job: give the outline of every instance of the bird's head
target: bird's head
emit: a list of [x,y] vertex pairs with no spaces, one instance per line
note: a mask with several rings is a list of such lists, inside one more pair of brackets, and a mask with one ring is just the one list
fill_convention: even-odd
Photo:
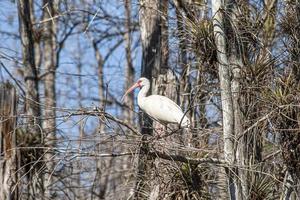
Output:
[[139,88],[143,88],[145,86],[150,86],[150,81],[146,78],[142,77],[138,79],[136,83],[131,86],[125,93],[122,98],[121,101],[123,101],[126,95],[134,90],[134,89]]
[[137,84],[137,87],[141,88],[147,85],[147,86],[150,85],[150,81],[146,78],[142,77],[140,78],[139,78],[135,84]]

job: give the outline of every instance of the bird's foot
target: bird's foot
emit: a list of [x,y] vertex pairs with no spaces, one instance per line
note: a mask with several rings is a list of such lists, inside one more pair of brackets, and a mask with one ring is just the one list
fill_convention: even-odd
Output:
[[159,127],[155,129],[157,134],[160,136],[163,136],[164,134],[164,128],[163,127]]

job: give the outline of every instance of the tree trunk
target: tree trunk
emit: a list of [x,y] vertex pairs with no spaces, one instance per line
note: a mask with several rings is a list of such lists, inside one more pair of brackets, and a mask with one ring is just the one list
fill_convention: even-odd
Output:
[[[97,45],[97,42],[93,39],[92,38],[92,43],[96,60],[97,60],[97,67],[98,85],[98,93],[100,101],[100,103],[99,105],[101,109],[105,109],[105,101],[106,101],[105,97],[104,88],[105,88],[104,83],[104,76],[103,72],[104,64],[103,56],[102,56],[100,51]],[[99,124],[98,130],[101,134],[104,133],[105,129],[105,125],[100,120],[100,126]]]
[[17,154],[16,135],[16,128],[17,102],[17,97],[15,88],[8,83],[6,84],[1,84],[0,87],[0,141],[0,186],[0,200],[15,200],[19,199],[18,168]]
[[[187,109],[189,104],[189,96],[182,94],[186,94],[189,90],[190,83],[189,82],[189,72],[190,68],[188,64],[187,47],[188,40],[187,39],[187,31],[185,25],[184,18],[181,13],[179,9],[180,8],[176,8],[177,25],[178,33],[180,55],[179,62],[180,67],[181,65],[180,85],[180,94],[184,96],[180,99],[180,104],[183,108]],[[189,111],[189,118],[192,119],[191,117],[192,109],[190,113]],[[191,121],[191,125],[195,122]]]
[[[161,21],[160,4],[160,0],[140,0],[139,20],[141,36],[142,50],[142,63],[141,76],[145,77],[149,79],[152,86],[152,78],[154,77],[156,78],[159,73],[161,64]],[[143,118],[142,133],[145,134],[152,134],[152,128],[148,128],[152,126],[152,120],[145,115]],[[150,91],[153,90],[151,86]]]
[[226,52],[226,36],[224,30],[224,22],[222,10],[221,8],[225,8],[224,2],[220,0],[212,1],[212,16],[214,16],[213,21],[213,27],[215,42],[218,52],[217,58],[218,58],[219,77],[220,83],[221,96],[223,120],[223,129],[224,151],[224,158],[228,165],[226,170],[228,183],[228,188],[230,195],[230,199],[234,200],[237,199],[236,194],[236,184],[234,180],[233,165],[235,161],[234,142],[234,115],[233,100],[231,89],[231,85],[230,68]]
[[151,80],[152,76],[159,74],[161,63],[161,21],[160,4],[160,0],[140,0],[139,20],[141,35],[142,48],[143,50],[141,75]]
[[[126,60],[125,75],[126,73],[125,79],[126,77],[125,84],[125,89],[127,89],[133,84],[134,80],[134,69],[132,61],[131,50],[131,0],[125,0],[124,4],[125,8],[125,13],[126,17],[125,22],[125,28],[126,30],[124,36],[125,44]],[[131,111],[134,109],[134,93],[130,93],[126,99],[125,98],[125,103],[128,107],[129,108],[125,108],[124,115],[125,120],[128,122],[133,123],[134,117],[133,119],[133,114],[135,114]]]
[[[160,11],[161,7],[161,0],[140,0],[139,20],[141,36],[142,48],[143,55],[142,56],[142,64],[141,75],[149,79],[152,86],[152,77],[155,76],[156,78],[160,70],[161,62],[161,15]],[[149,195],[150,191],[149,180],[151,180],[151,166],[153,162],[147,155],[149,148],[148,144],[143,142],[141,145],[139,159],[136,186],[136,199],[145,199]],[[152,120],[145,115],[142,121],[142,134],[144,134],[144,138],[148,135],[152,135],[152,129],[150,128],[152,125]]]
[[[40,125],[40,120],[37,118],[40,117],[39,99],[38,84],[38,75],[35,63],[35,59],[34,40],[33,35],[35,34],[33,28],[32,24],[31,19],[32,12],[31,7],[27,1],[23,0],[19,0],[18,3],[19,25],[19,29],[21,37],[22,50],[22,54],[24,67],[24,76],[26,87],[26,100],[25,105],[26,113],[28,116],[28,124],[30,127],[30,129],[36,130],[40,129],[36,126]],[[37,133],[38,137],[40,135]]]
[[[31,134],[33,139],[31,143],[27,145],[31,147],[41,143],[41,134],[40,129],[41,125],[39,117],[40,117],[40,109],[39,104],[40,102],[38,88],[38,71],[36,65],[35,52],[34,45],[35,43],[34,36],[36,33],[33,28],[31,17],[34,14],[32,9],[33,5],[24,0],[19,0],[18,3],[19,28],[20,36],[21,36],[22,54],[24,71],[24,75],[26,91],[25,112],[27,116],[26,122],[27,128],[27,134]],[[44,192],[43,183],[43,177],[38,176],[38,171],[40,167],[42,167],[41,163],[37,163],[31,168],[26,168],[30,170],[29,174],[30,184],[28,184],[29,195],[28,199],[37,199],[42,198]],[[39,151],[33,151],[34,155],[30,158],[37,161],[43,154]]]
[[[241,40],[239,36],[239,32],[234,29],[239,30],[239,21],[238,23],[239,10],[235,1],[229,1],[226,10],[228,10],[231,22],[225,23],[230,27],[226,27],[227,29],[228,35],[230,34],[231,41],[229,43],[230,48],[228,48],[229,62],[230,71],[232,72],[232,77],[231,86],[232,98],[234,117],[234,135],[238,136],[243,133],[243,121],[240,102],[241,84],[240,85],[241,77],[241,68],[243,67],[242,54],[241,50],[242,48],[241,44]],[[250,164],[250,160],[248,160],[250,152],[247,152],[249,146],[253,147],[248,143],[251,143],[246,135],[241,135],[241,139],[237,141],[236,146],[237,149],[236,154],[237,163],[241,166],[247,166]],[[246,167],[241,167],[241,169],[237,169],[236,174],[241,179],[236,179],[237,188],[236,189],[236,194],[238,199],[246,199],[249,194],[249,187],[247,178],[248,170],[243,169]]]
[[168,63],[169,59],[169,44],[168,37],[169,39],[168,20],[168,15],[169,1],[167,0],[162,0],[160,6],[160,14],[161,38],[161,62],[159,72],[160,70],[160,74],[167,74],[169,67]]
[[262,35],[261,40],[263,44],[263,47],[261,51],[261,55],[260,56],[262,60],[269,60],[271,56],[271,48],[275,37],[276,23],[277,1],[278,0],[264,0],[264,6],[265,4],[264,10],[263,21],[264,19]]
[[[43,36],[44,48],[43,52],[45,72],[44,80],[45,98],[45,109],[44,113],[45,119],[43,122],[43,128],[46,135],[45,138],[45,144],[47,148],[53,149],[56,145],[56,113],[55,109],[56,105],[55,74],[57,66],[57,56],[56,49],[57,45],[56,36],[57,30],[56,23],[58,22],[53,19],[48,21],[44,25]],[[52,196],[50,188],[49,188],[53,181],[52,176],[55,164],[53,159],[54,153],[49,151],[45,155],[46,165],[44,180],[45,196],[51,200]],[[45,5],[43,12],[43,20],[51,19],[55,15],[58,8],[58,4],[56,1],[44,0],[43,5]]]

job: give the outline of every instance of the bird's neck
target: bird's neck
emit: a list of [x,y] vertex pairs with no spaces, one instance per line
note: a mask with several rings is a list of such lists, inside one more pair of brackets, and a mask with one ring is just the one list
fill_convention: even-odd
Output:
[[138,101],[138,105],[140,105],[142,100],[142,99],[146,97],[148,90],[149,92],[150,86],[148,85],[146,85],[142,87],[138,94],[138,99],[137,97]]

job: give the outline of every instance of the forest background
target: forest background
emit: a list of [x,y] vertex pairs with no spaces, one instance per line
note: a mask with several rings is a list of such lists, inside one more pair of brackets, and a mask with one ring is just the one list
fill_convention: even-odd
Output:
[[[0,199],[208,199],[300,199],[300,4],[298,0],[112,0],[1,0],[0,5],[0,82]],[[165,95],[175,101],[184,110],[191,121],[191,125],[186,131],[172,125],[162,134],[157,133],[158,122],[151,119],[139,110],[133,94],[128,96],[124,103],[120,100],[125,90],[141,76],[151,79],[151,93]]]

